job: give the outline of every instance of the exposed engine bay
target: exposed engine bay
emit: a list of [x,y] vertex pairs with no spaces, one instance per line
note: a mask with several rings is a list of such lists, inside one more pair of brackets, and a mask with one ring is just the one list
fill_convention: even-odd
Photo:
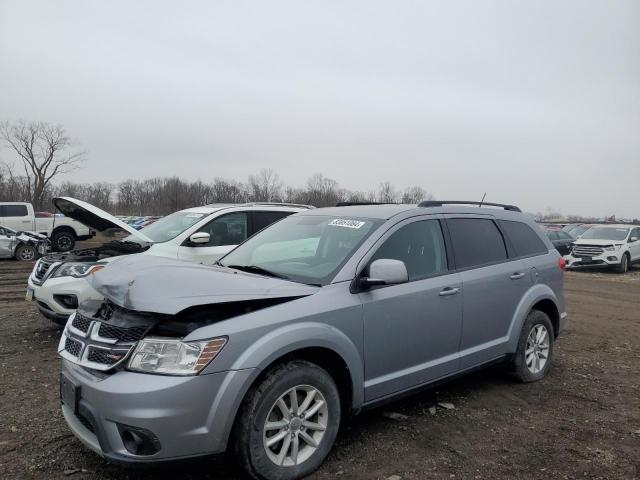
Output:
[[118,240],[114,240],[97,247],[73,250],[68,252],[53,253],[46,256],[45,260],[51,262],[95,262],[107,258],[144,252],[150,246],[144,246],[136,242]]

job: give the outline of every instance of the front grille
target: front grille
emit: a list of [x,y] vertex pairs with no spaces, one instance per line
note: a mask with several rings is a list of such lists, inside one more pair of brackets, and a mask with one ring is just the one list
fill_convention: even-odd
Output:
[[572,256],[579,257],[588,256],[590,257],[602,255],[604,251],[603,247],[598,246],[582,245],[575,245],[572,251]]
[[82,346],[80,342],[73,339],[67,337],[65,341],[65,350],[73,356],[78,357],[80,353]]
[[88,361],[96,363],[103,365],[108,365],[110,366],[115,364],[122,360],[128,353],[128,350],[109,350],[101,348],[89,347],[87,358]]
[[43,259],[40,259],[35,269],[34,274],[35,279],[39,281],[43,281],[54,262],[50,262]]
[[98,331],[100,336],[104,338],[115,339],[120,342],[131,343],[136,342],[142,338],[146,332],[147,328],[145,327],[132,327],[130,328],[120,327],[104,323],[101,323]]
[[72,323],[72,326],[82,332],[87,333],[89,329],[91,321],[92,320],[76,312],[76,314]]

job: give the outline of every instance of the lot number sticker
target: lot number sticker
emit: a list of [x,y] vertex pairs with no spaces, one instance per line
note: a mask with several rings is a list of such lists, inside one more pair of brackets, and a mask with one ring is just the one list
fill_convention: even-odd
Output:
[[331,226],[335,226],[348,228],[359,229],[366,223],[363,221],[352,220],[346,219],[334,219],[327,225]]

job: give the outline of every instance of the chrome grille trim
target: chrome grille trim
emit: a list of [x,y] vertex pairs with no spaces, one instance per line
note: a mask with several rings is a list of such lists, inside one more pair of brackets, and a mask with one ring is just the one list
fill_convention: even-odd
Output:
[[[122,338],[127,338],[129,341],[121,341],[117,338],[111,338],[100,335],[100,331],[103,325],[114,327],[102,321],[87,317],[75,312],[70,316],[60,340],[58,351],[63,358],[83,367],[99,371],[108,371],[125,362],[137,343],[133,338],[141,339],[146,333],[147,329],[136,327],[129,328],[121,327],[115,327],[124,332]],[[104,362],[110,355],[116,357],[112,363]],[[75,349],[77,344],[80,344],[79,350]],[[67,350],[68,345],[72,351]]]
[[604,248],[600,246],[584,245],[575,245],[572,251],[572,255],[577,257],[584,256],[601,256],[604,252]]

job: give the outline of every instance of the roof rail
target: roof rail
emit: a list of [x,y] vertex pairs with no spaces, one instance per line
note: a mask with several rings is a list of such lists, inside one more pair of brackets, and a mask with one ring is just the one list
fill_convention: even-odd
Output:
[[430,200],[428,201],[424,201],[418,204],[419,207],[441,207],[445,205],[476,205],[479,207],[485,206],[498,207],[502,208],[505,210],[517,212],[521,212],[521,210],[518,206],[503,204],[487,202],[469,201],[440,201]]
[[311,209],[316,207],[309,205],[292,203],[282,202],[249,202],[244,205],[267,206],[280,206],[300,208],[304,208]]
[[395,205],[398,203],[390,202],[372,202],[365,201],[361,202],[340,202],[335,205],[337,207],[355,206],[376,205]]

